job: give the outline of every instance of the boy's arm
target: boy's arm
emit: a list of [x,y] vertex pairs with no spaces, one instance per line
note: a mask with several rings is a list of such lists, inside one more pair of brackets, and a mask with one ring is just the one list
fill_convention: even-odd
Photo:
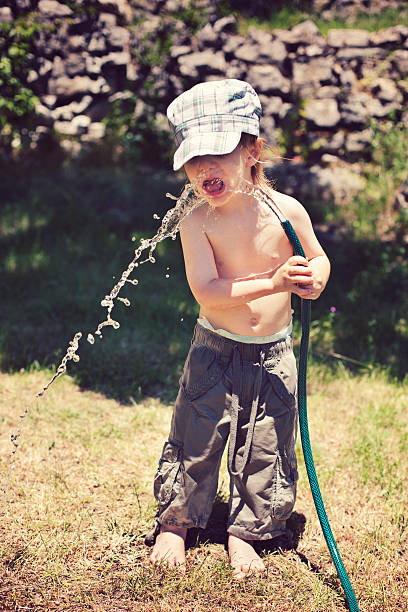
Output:
[[289,205],[285,207],[285,211],[295,230],[301,243],[306,255],[306,259],[302,258],[304,264],[311,272],[311,282],[306,285],[301,283],[295,293],[301,297],[307,299],[317,299],[324,289],[328,281],[330,274],[330,262],[316,236],[309,216],[304,207],[296,200],[287,196],[286,201]]
[[180,229],[187,279],[191,290],[195,298],[200,305],[213,309],[224,309],[242,305],[258,298],[275,293],[286,291],[299,292],[299,284],[307,284],[311,282],[311,272],[304,264],[304,258],[298,257],[291,257],[284,265],[265,273],[241,278],[219,278],[212,248],[199,219],[192,212],[182,223]]

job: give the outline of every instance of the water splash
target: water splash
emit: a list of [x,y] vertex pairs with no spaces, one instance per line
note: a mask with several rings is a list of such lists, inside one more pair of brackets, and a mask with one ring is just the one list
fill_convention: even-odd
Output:
[[[233,186],[220,180],[223,189],[222,194],[231,196],[242,194],[253,198],[256,204],[261,205],[266,205],[275,215],[281,223],[286,219],[285,215],[278,207],[272,196],[273,192],[273,188],[267,189],[248,180],[242,174],[237,176]],[[205,191],[204,184],[207,174],[206,168],[198,171],[191,181],[191,183],[196,193],[200,195],[208,203],[210,208],[217,208],[216,200],[211,197],[211,193]],[[217,194],[215,191],[214,195],[216,198]],[[221,171],[220,176],[223,176]],[[216,174],[216,170],[213,172]]]
[[272,197],[272,193],[253,183],[244,179],[242,179],[241,183],[239,188],[234,189],[234,193],[248,195],[253,197],[259,205],[265,204],[275,215],[281,223],[286,220],[286,215],[282,212]]
[[[128,307],[132,304],[129,299],[117,296],[125,284],[129,283],[136,286],[139,281],[135,278],[129,278],[137,267],[146,262],[155,263],[154,252],[158,243],[169,237],[175,241],[182,220],[193,210],[205,202],[204,198],[198,197],[202,180],[200,173],[194,182],[186,184],[181,194],[178,198],[167,192],[165,196],[176,201],[176,205],[167,211],[157,232],[151,239],[140,239],[140,245],[134,252],[134,257],[123,272],[119,280],[101,302],[101,306],[107,309],[105,320],[99,323],[95,331],[87,333],[87,340],[92,346],[95,342],[95,335],[102,339],[102,329],[109,326],[119,330],[120,323],[110,316],[115,305],[115,300],[122,302]],[[259,204],[266,203],[270,208],[272,204],[278,217],[283,217],[272,198],[266,191],[241,177],[239,184],[231,193],[248,195],[254,197]],[[66,353],[52,378],[37,395],[38,398],[43,395],[58,377],[66,372],[68,361],[78,362],[80,358],[77,353],[82,333],[78,331],[70,342]],[[148,249],[147,258],[140,260],[141,254]],[[154,213],[153,217],[159,219],[158,215]],[[168,269],[165,278],[169,278]]]
[[82,337],[82,332],[77,332],[69,343],[69,345],[66,353],[57,369],[57,370],[53,377],[43,389],[43,390],[36,395],[37,397],[41,397],[44,393],[58,377],[65,373],[67,368],[67,363],[71,360],[77,362],[81,359],[77,353],[79,346],[79,342]]
[[[119,330],[120,323],[111,316],[116,300],[121,302],[128,307],[132,304],[127,297],[119,297],[118,294],[126,283],[136,286],[139,281],[135,278],[129,278],[137,267],[145,262],[155,263],[154,252],[158,243],[169,237],[175,240],[182,220],[193,210],[202,204],[203,200],[197,197],[191,184],[186,184],[180,196],[176,197],[167,192],[166,196],[176,201],[176,205],[167,211],[157,232],[152,238],[140,240],[140,244],[134,252],[134,256],[122,273],[119,280],[101,302],[101,306],[106,308],[106,318],[99,323],[95,331],[87,333],[87,341],[91,344],[95,344],[95,335],[102,339],[102,329],[109,326]],[[77,332],[69,344],[67,351],[58,367],[56,372],[50,380],[36,396],[42,397],[56,379],[66,372],[68,361],[78,362],[80,358],[78,354],[79,344],[82,337],[82,332]],[[147,257],[141,261],[142,253],[148,249]],[[155,212],[154,218],[159,218]]]
[[[36,394],[36,397],[41,397],[45,392],[57,378],[66,372],[68,360],[69,361],[79,362],[80,358],[77,352],[79,346],[79,342],[82,336],[82,332],[77,332],[69,343],[66,353],[52,378],[44,388],[40,392]],[[18,440],[21,435],[21,430],[19,427],[16,432],[10,432],[10,440],[13,446],[12,456],[15,454],[19,445]],[[27,406],[24,411],[20,416],[20,420],[25,419],[29,413],[29,410]],[[15,467],[12,463],[10,467]]]
[[[139,265],[147,262],[156,263],[153,254],[157,244],[169,237],[175,241],[182,220],[193,210],[204,203],[206,199],[201,192],[201,177],[191,184],[187,184],[178,198],[169,193],[165,196],[176,201],[176,205],[167,211],[156,234],[151,239],[141,239],[139,247],[134,251],[134,256],[122,274],[119,280],[101,302],[101,306],[107,309],[105,320],[99,323],[95,331],[87,333],[87,340],[92,346],[95,342],[95,336],[102,338],[102,328],[109,326],[119,330],[120,323],[112,318],[111,314],[116,301],[121,301],[127,307],[131,306],[130,299],[118,296],[119,292],[126,283],[136,286],[139,279],[129,277]],[[66,353],[52,378],[35,397],[42,397],[56,379],[66,373],[68,361],[78,362],[80,358],[78,354],[79,343],[83,336],[82,332],[77,332],[69,343]],[[252,196],[260,204],[264,203],[274,210],[276,216],[284,218],[270,195],[266,191],[241,177],[238,187],[230,191],[234,193]],[[20,429],[15,433],[11,432],[10,438],[14,448],[13,454],[17,451]],[[140,260],[141,254],[149,248],[148,255],[144,260]],[[20,419],[24,419],[30,411],[26,407],[24,413],[20,415]],[[160,219],[155,212],[153,218]],[[211,197],[207,203],[211,206]],[[165,277],[169,278],[168,272]],[[132,241],[136,241],[133,236]]]

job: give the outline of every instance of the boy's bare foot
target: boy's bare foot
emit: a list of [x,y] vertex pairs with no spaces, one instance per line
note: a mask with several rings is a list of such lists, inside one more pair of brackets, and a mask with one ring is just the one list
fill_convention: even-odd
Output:
[[228,548],[231,565],[233,569],[233,577],[237,580],[241,580],[246,577],[255,573],[261,573],[265,571],[265,565],[254,549],[250,542],[247,541],[230,534],[228,541]]
[[181,572],[185,572],[185,540],[187,529],[168,525],[162,524],[150,557],[150,561],[154,564],[162,562],[170,566],[177,566]]

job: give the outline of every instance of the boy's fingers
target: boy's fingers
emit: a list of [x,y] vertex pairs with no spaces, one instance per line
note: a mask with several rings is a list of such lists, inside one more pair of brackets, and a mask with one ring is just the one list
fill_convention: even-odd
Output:
[[310,288],[306,288],[299,286],[298,286],[292,291],[295,293],[300,297],[307,298],[311,297],[312,293],[312,289]]
[[289,258],[288,263],[290,263],[291,265],[298,264],[296,265],[308,266],[309,264],[308,260],[305,257],[297,255]]
[[292,276],[290,280],[300,286],[305,285],[310,286],[308,285],[313,285],[314,281],[312,278],[303,276],[304,275],[301,275],[297,276]]
[[289,274],[292,276],[297,275],[305,276],[310,276],[314,273],[313,272],[310,268],[306,268],[303,266],[294,266],[289,269]]

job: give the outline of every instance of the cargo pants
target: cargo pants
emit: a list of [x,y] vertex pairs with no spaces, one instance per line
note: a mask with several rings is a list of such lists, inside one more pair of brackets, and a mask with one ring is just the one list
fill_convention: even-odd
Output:
[[230,478],[229,516],[227,531],[235,536],[249,540],[262,540],[275,537],[285,532],[285,524],[291,513],[295,502],[297,475],[295,444],[297,432],[296,366],[291,335],[276,342],[265,344],[248,344],[225,338],[197,324],[180,383],[180,387],[173,413],[170,435],[164,446],[154,482],[154,493],[159,507],[152,529],[146,536],[146,544],[153,545],[162,523],[187,528],[206,528],[218,486],[218,476],[222,455],[229,436],[228,467]]

